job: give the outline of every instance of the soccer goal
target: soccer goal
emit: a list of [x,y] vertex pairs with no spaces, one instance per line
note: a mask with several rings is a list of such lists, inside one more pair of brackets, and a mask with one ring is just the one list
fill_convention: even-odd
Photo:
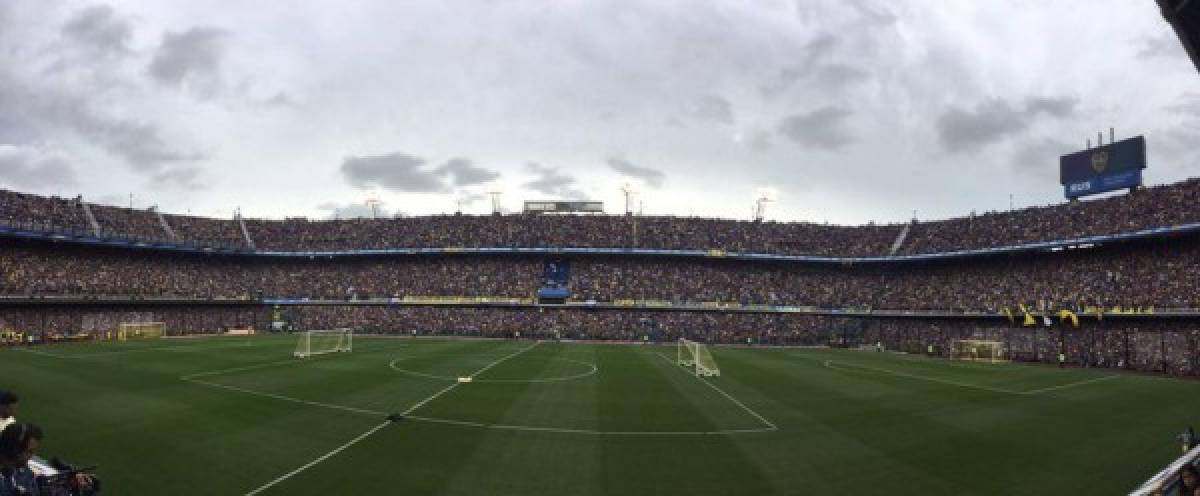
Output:
[[999,341],[981,340],[958,340],[953,343],[953,358],[960,360],[993,363],[1000,363],[1008,361],[1006,350],[1004,343]]
[[682,366],[694,369],[694,373],[698,376],[720,376],[720,371],[716,363],[706,345],[685,339],[680,339],[677,344],[677,363]]
[[116,335],[117,341],[125,341],[131,339],[154,338],[162,338],[166,333],[165,323],[159,322],[131,322],[119,324]]
[[315,355],[338,352],[348,352],[352,351],[353,334],[351,329],[336,329],[332,330],[312,330],[301,333],[294,356],[300,358],[304,358]]

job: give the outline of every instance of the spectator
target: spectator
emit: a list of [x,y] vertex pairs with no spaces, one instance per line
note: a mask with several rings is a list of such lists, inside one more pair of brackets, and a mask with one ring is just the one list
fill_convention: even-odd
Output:
[[0,431],[2,431],[9,425],[15,422],[15,418],[16,410],[19,399],[17,395],[11,392],[0,390]]

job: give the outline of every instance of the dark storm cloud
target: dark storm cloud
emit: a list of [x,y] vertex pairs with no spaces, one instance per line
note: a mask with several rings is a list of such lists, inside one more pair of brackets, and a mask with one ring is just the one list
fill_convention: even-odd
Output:
[[148,69],[151,76],[163,85],[179,88],[185,87],[203,95],[210,95],[218,90],[220,85],[220,67],[230,34],[226,30],[210,27],[195,27],[181,33],[167,32],[157,49]]
[[547,195],[576,200],[585,198],[585,194],[573,186],[577,183],[574,178],[561,173],[553,168],[531,162],[526,164],[526,170],[536,176],[535,180],[525,183],[524,187]]
[[500,174],[494,171],[475,166],[471,160],[463,158],[452,158],[434,171],[437,175],[444,177],[448,175],[452,177],[451,182],[453,186],[460,187],[480,184],[492,181],[500,177]]
[[952,152],[971,151],[1021,133],[1027,129],[1042,113],[1057,118],[1063,118],[1072,116],[1078,103],[1076,99],[1068,97],[1050,98],[1032,97],[1025,100],[1023,108],[1019,108],[1004,100],[995,98],[983,101],[971,109],[959,107],[951,107],[938,116],[936,124],[938,134],[943,147]]
[[606,161],[610,168],[623,175],[643,180],[649,186],[653,188],[661,188],[665,179],[665,175],[662,171],[648,167],[640,166],[634,164],[620,157],[610,157]]
[[347,183],[356,188],[364,189],[376,186],[395,192],[428,193],[440,193],[448,190],[442,178],[444,174],[435,169],[428,168],[425,159],[398,152],[383,155],[352,157],[345,159],[342,164],[340,170]]
[[692,115],[701,120],[711,121],[723,124],[732,124],[734,121],[734,115],[732,105],[728,100],[721,96],[709,94],[707,95],[702,95],[693,102],[692,110]]
[[130,22],[118,17],[112,7],[105,5],[94,5],[81,10],[74,15],[63,25],[61,32],[64,37],[89,48],[102,56],[113,55],[125,55],[130,53],[128,46],[129,41],[132,35],[132,28]]
[[853,112],[844,108],[832,106],[826,106],[811,112],[792,115],[781,120],[777,126],[777,133],[803,146],[830,150],[836,150],[857,140],[845,128],[847,119]]
[[54,156],[44,157],[30,151],[8,146],[0,145],[0,184],[10,185],[22,188],[30,188],[34,189],[61,186],[73,186],[78,184],[75,170],[71,164],[63,158]]

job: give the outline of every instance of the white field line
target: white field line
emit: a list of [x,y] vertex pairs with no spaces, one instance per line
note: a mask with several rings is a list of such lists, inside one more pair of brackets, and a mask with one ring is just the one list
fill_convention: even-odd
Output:
[[[767,426],[767,430],[777,430],[778,428],[775,424],[768,420],[764,417],[709,381],[699,376],[695,376],[699,381],[716,391],[727,399],[732,402]],[[665,360],[671,365],[675,365],[674,361],[666,356],[656,352],[654,354]]]
[[742,429],[736,429],[709,431],[605,431],[589,429],[545,427],[504,424],[491,424],[469,421],[410,415],[405,419],[434,423],[486,429],[552,433],[561,434],[573,434],[593,436],[698,436],[774,432],[778,428]]
[[[333,456],[380,430],[393,422],[387,420],[339,447],[290,472],[279,477],[249,492],[244,496],[253,496],[308,469]],[[382,412],[373,412],[335,405],[312,402],[267,393],[253,392],[248,389],[243,391],[288,401],[293,401],[313,405],[382,415]],[[457,387],[461,383],[455,382],[430,396],[418,402],[404,412],[404,415],[416,410],[428,403]],[[499,364],[537,346],[541,342],[535,342],[533,345],[520,349],[489,364],[471,375],[478,375]],[[240,390],[240,388],[231,388],[235,390]]]
[[833,361],[798,355],[792,355],[808,360],[821,361],[824,367],[834,369],[839,368],[854,368],[873,371],[894,376],[914,379],[1003,394],[1020,395],[1032,395],[1069,388],[1081,385],[1093,383],[1120,377],[1118,374],[1104,376],[1030,390],[1021,391],[980,385],[939,378],[907,373],[859,364],[839,363]]
[[391,421],[384,421],[346,443],[298,468],[271,481],[247,493],[246,496],[253,496],[262,492],[279,483],[296,475],[305,470],[314,466],[346,449],[378,431],[391,424]]
[[[526,347],[504,356],[497,360],[492,362],[467,377],[472,377],[479,375],[501,363],[525,352],[539,345],[541,341],[535,341],[533,345]],[[402,414],[407,415],[444,394],[454,389],[462,383],[456,381],[429,397],[415,404]]]
[[184,379],[185,381],[193,383],[226,390],[284,401],[311,406],[319,407],[372,416],[382,416],[387,414],[382,412],[340,405],[328,403],[307,400],[271,393],[242,388],[235,386],[206,381],[199,379]]
[[292,359],[256,364],[202,372],[181,376],[180,379],[186,381],[201,377],[205,377],[225,374],[274,366],[290,364],[306,363],[303,361],[293,358]]
[[1120,375],[1114,374],[1113,375],[1103,376],[1085,380],[1059,385],[1053,386],[1027,391],[1023,391],[1020,393],[1029,395],[1052,391],[1055,391],[1081,385],[1093,383],[1120,377]]
[[[560,382],[585,378],[598,372],[598,366],[593,363],[562,357],[554,357],[550,359],[579,364],[589,368],[587,372],[564,376],[535,379],[473,379],[473,382],[482,383],[545,383]],[[446,376],[423,373],[402,368],[396,365],[402,361],[419,357],[400,357],[389,362],[389,368],[410,376],[443,381],[456,381],[457,377]]]
[[97,352],[74,354],[67,354],[51,353],[38,350],[20,348],[20,350],[33,354],[64,359],[80,359],[141,352],[154,351],[169,351],[192,352],[204,351],[227,348],[237,348],[252,347],[250,342],[235,344],[224,344],[220,346],[210,346],[188,345],[164,346],[152,347],[102,352]]

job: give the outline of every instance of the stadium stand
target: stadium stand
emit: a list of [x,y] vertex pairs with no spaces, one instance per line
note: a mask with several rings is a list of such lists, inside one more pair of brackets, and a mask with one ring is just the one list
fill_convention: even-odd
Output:
[[[354,328],[358,332],[411,332],[497,336],[521,330],[545,336],[614,340],[687,338],[702,342],[854,346],[878,343],[889,349],[947,354],[958,339],[1003,341],[1013,360],[1052,361],[1063,351],[1072,365],[1128,368],[1176,374],[1195,374],[1200,338],[1200,234],[1169,230],[1136,240],[931,260],[884,258],[871,263],[725,258],[725,251],[814,255],[824,257],[885,256],[906,228],[899,254],[936,253],[1172,227],[1200,220],[1193,206],[1200,192],[1200,181],[1191,180],[1097,200],[905,225],[855,227],[687,218],[618,216],[444,216],[316,221],[244,219],[257,250],[251,249],[237,219],[219,220],[89,204],[106,239],[135,239],[149,246],[98,246],[53,233],[92,234],[82,201],[0,191],[0,219],[11,229],[0,235],[0,331],[64,337],[104,331],[120,321],[162,321],[174,332],[203,332],[232,327],[272,328],[283,306],[293,328]],[[454,250],[476,247],[645,248],[694,251],[655,256],[636,253],[467,253]],[[562,305],[537,305],[549,260],[568,268],[553,285],[567,289]],[[448,249],[436,254],[369,254],[336,252],[398,247]],[[1084,320],[1078,327],[1053,314],[1067,309]],[[219,253],[186,247],[229,246],[237,251]]]

